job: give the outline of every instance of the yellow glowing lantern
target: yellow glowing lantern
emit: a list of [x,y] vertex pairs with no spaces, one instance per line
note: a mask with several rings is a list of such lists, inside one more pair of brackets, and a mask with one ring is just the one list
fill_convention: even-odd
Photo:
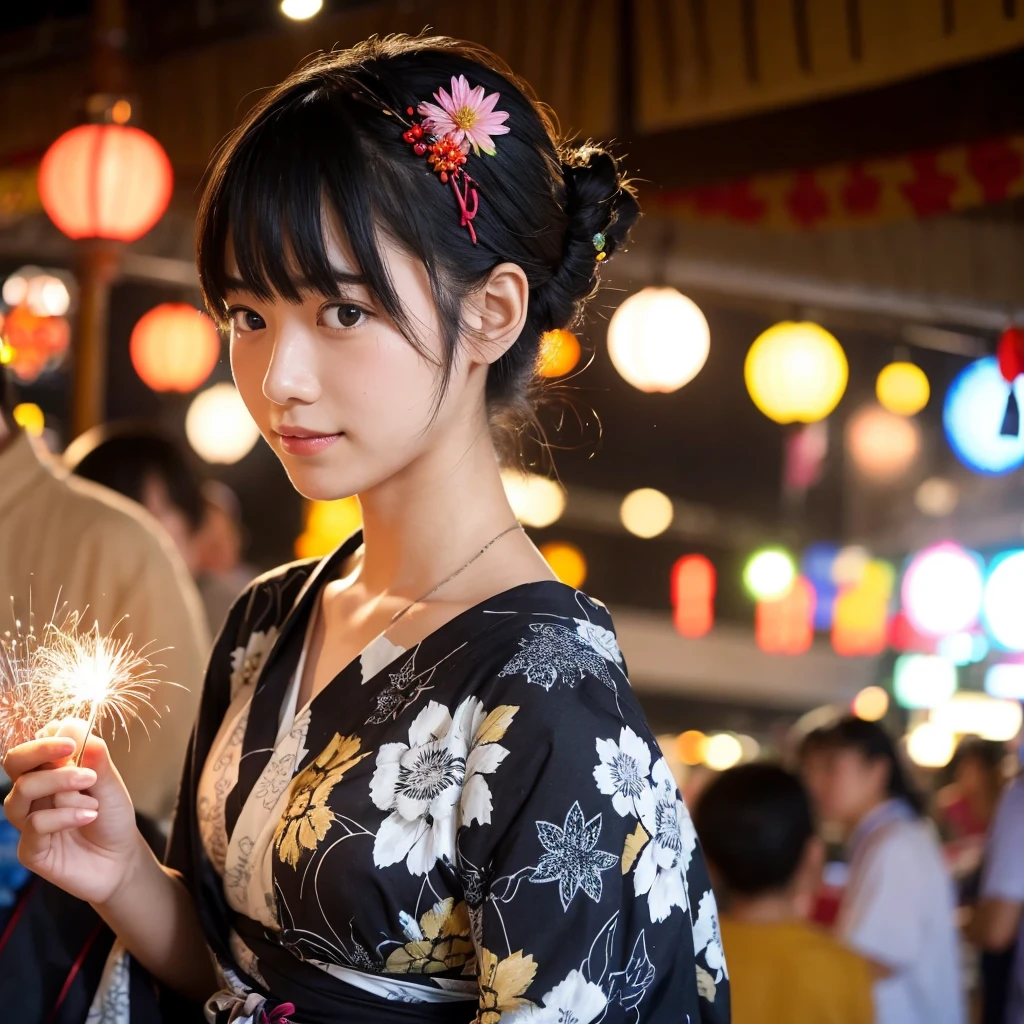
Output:
[[562,583],[574,588],[579,588],[584,583],[587,573],[587,565],[585,557],[581,551],[573,545],[562,542],[550,542],[540,546],[539,550]]
[[859,471],[866,477],[880,483],[892,482],[902,476],[914,462],[921,450],[921,433],[915,422],[872,405],[859,410],[847,423],[846,444],[850,455]]
[[580,345],[575,335],[568,330],[556,329],[542,334],[537,366],[537,373],[544,378],[557,378],[569,373],[577,366],[581,353]]
[[880,654],[887,646],[889,605],[895,583],[895,571],[890,564],[881,560],[871,560],[865,566],[861,579],[855,585],[842,588],[834,604],[832,635],[832,644],[836,653],[845,656],[866,656]]
[[706,362],[710,348],[709,328],[703,313],[694,302],[673,288],[647,287],[626,299],[613,315],[608,328],[609,355],[617,371],[629,384],[644,392],[671,392],[679,389],[695,377]]
[[768,329],[755,340],[746,357],[744,372],[747,388],[756,406],[769,418],[781,424],[797,422],[812,423],[825,418],[833,411],[846,389],[848,378],[848,364],[844,351],[835,337],[819,325],[808,322],[782,322]]
[[923,370],[913,363],[898,361],[885,366],[876,379],[876,395],[881,406],[891,413],[900,416],[914,416],[926,406],[930,396],[930,387],[928,379]]
[[353,496],[332,501],[315,501],[307,503],[304,530],[295,541],[295,553],[298,558],[320,557],[332,551],[362,526],[361,509],[357,498]]
[[20,403],[12,410],[13,420],[31,436],[42,436],[45,424],[45,418],[42,410],[36,403]]
[[668,529],[674,517],[674,509],[670,498],[654,488],[642,488],[631,492],[625,497],[620,508],[620,517],[623,524],[628,531],[636,536],[646,539],[656,537]]

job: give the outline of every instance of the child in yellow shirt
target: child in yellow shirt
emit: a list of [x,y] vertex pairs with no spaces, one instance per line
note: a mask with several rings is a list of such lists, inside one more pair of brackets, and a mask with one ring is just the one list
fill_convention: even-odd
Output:
[[777,766],[758,763],[733,768],[716,778],[702,795],[693,820],[722,903],[721,934],[730,973],[733,1024],[870,1024],[874,1020],[871,973],[866,961],[805,921],[822,868],[823,848],[814,831],[809,801],[799,779]]

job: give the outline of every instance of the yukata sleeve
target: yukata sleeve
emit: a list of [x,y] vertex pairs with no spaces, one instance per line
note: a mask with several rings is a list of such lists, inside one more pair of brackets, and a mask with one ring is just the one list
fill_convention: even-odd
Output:
[[456,867],[466,898],[478,973],[479,997],[477,1024],[518,1024],[522,1021],[586,1024],[618,1021],[728,1024],[729,1016],[728,978],[719,933],[715,902],[693,828],[667,764],[628,691],[628,683],[618,666],[580,649],[581,664],[536,672],[519,656],[481,689],[470,730],[465,782],[459,807]]

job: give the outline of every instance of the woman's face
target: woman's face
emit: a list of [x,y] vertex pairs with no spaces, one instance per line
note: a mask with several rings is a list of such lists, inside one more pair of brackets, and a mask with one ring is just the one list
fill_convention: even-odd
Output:
[[[457,354],[448,391],[437,417],[433,418],[439,369],[412,346],[382,311],[358,276],[353,260],[336,230],[328,230],[328,253],[339,280],[340,298],[328,298],[309,292],[298,305],[279,298],[263,302],[240,288],[227,292],[231,332],[231,364],[238,390],[265,439],[281,460],[295,488],[309,499],[328,500],[363,493],[402,472],[419,458],[460,433],[460,427],[483,427],[485,364],[475,365],[464,353]],[[441,347],[437,316],[424,265],[386,243],[381,248],[393,282],[423,348],[440,361]],[[229,275],[238,276],[232,254],[228,251]]]
[[820,818],[827,822],[852,828],[875,806],[886,798],[889,768],[884,758],[867,759],[858,749],[840,748],[819,752],[815,782],[812,791]]

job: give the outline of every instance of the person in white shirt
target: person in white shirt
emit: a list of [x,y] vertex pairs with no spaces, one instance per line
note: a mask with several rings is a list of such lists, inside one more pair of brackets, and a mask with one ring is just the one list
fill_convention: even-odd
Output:
[[871,962],[876,979],[874,990],[877,1024],[962,1024],[966,1020],[957,941],[954,892],[933,826],[922,817],[920,800],[908,782],[891,738],[879,724],[846,716],[820,732],[824,771],[816,793],[820,818],[847,830],[850,871],[836,925],[837,937]]

